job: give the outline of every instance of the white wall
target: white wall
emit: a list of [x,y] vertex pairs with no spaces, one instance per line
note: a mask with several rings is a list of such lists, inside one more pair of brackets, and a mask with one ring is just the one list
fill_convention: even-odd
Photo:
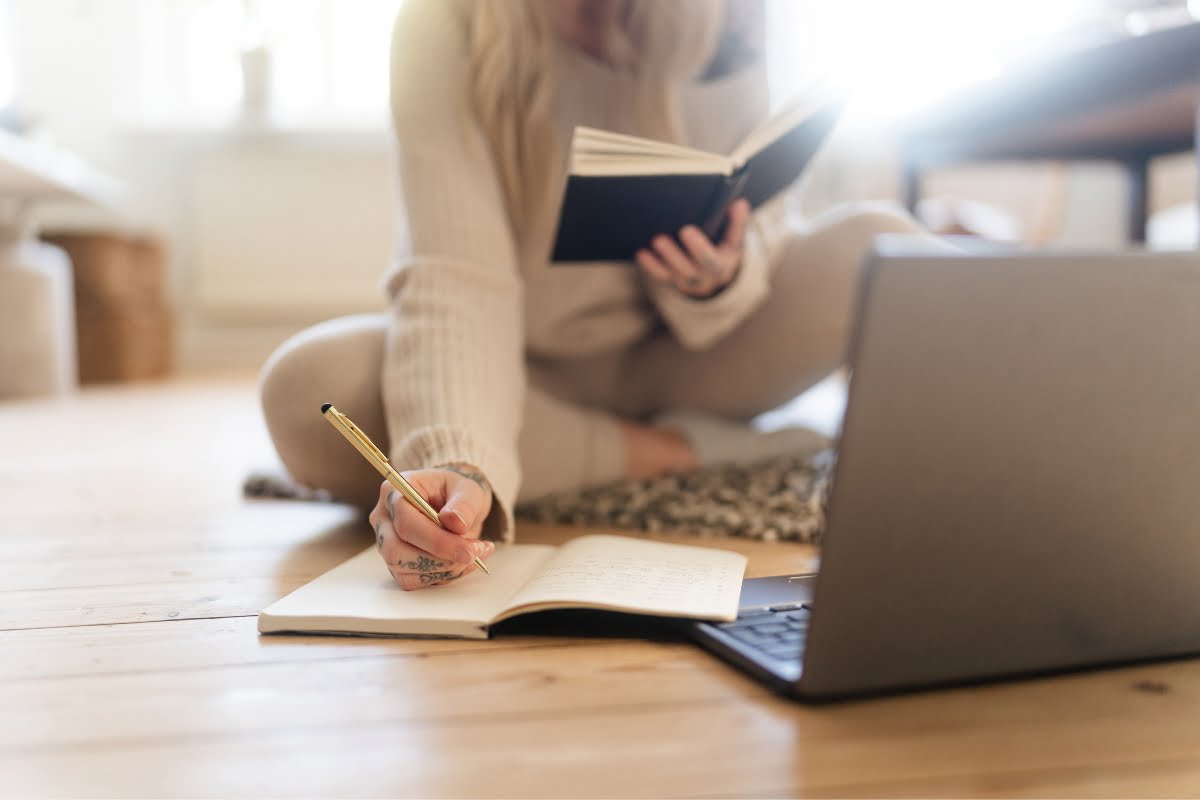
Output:
[[389,260],[395,224],[390,155],[384,137],[311,132],[234,137],[185,161],[178,189],[188,213],[184,226],[193,278],[188,288],[193,307],[207,320],[249,323],[258,321],[305,322],[333,315],[383,308],[380,279]]

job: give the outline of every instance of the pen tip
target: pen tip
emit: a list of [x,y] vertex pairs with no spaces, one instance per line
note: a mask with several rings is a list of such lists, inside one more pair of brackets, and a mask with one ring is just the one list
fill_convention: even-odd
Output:
[[330,403],[324,403],[321,407],[321,412],[324,413],[328,411],[332,406],[332,404]]

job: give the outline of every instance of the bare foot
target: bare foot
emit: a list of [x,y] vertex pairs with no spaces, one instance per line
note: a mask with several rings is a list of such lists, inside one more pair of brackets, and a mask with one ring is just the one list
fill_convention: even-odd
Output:
[[695,469],[699,466],[699,460],[687,440],[678,431],[624,422],[622,426],[625,438],[626,462],[626,477],[638,480]]

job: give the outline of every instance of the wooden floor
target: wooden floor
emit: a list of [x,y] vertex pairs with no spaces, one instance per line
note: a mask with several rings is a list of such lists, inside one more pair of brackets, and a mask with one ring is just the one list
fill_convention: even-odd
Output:
[[[125,390],[91,391],[68,401],[0,404],[0,789],[4,796],[331,796],[508,797],[1085,796],[1128,797],[1200,796],[1200,662],[1185,662],[809,708],[779,698],[685,642],[515,634],[485,642],[257,636],[256,611],[370,543],[365,523],[344,507],[240,499],[244,471],[272,463],[249,380],[207,380]],[[756,575],[804,568],[815,554],[804,547],[721,541],[748,554]],[[524,527],[525,540],[560,541],[574,531]]]

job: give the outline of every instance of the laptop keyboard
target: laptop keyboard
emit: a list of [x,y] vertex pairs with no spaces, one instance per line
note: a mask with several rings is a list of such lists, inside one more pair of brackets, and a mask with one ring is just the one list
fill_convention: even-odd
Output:
[[804,646],[811,610],[810,603],[790,603],[768,607],[743,609],[735,621],[715,626],[738,640],[742,644],[760,651],[770,658],[783,661],[799,661]]

